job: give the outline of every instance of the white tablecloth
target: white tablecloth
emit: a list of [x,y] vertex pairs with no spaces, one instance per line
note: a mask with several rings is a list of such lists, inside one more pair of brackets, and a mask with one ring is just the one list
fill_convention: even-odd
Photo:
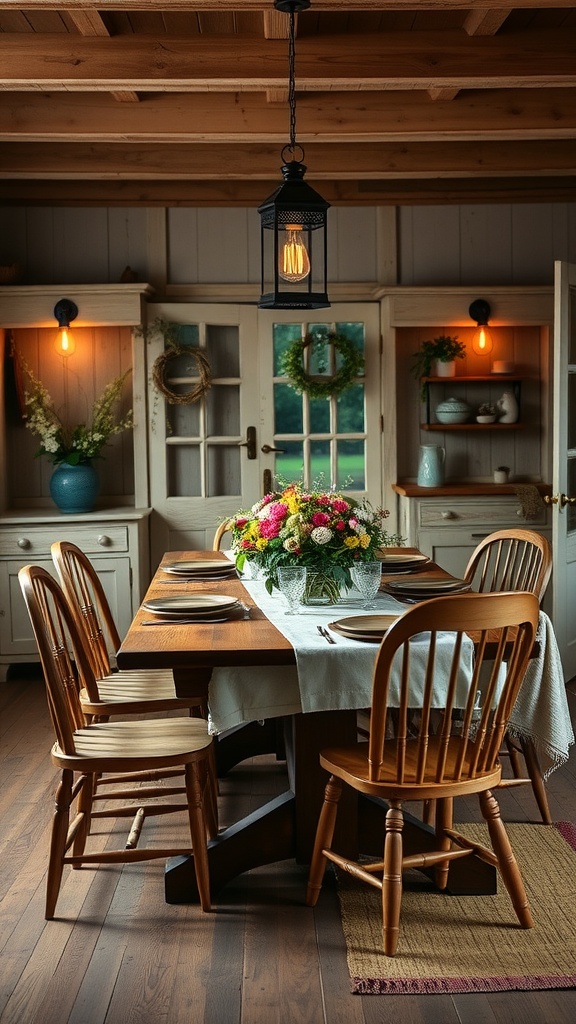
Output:
[[[300,614],[293,616],[286,615],[284,602],[277,590],[270,597],[263,582],[247,580],[243,583],[254,601],[295,648],[296,666],[217,668],[213,670],[209,693],[211,732],[218,733],[248,722],[296,713],[369,707],[371,701],[372,675],[378,644],[359,642],[334,633],[336,644],[331,646],[318,634],[317,627],[345,616],[362,613],[361,598],[352,591],[347,602],[336,606],[303,608]],[[574,740],[566,694],[565,683],[555,637],[549,618],[541,611],[538,634],[541,655],[531,662],[510,720],[511,733],[533,740],[545,776],[567,760]],[[378,594],[376,611],[384,613],[403,613],[407,606],[384,594]],[[444,643],[444,654],[450,654],[451,644],[448,633]],[[442,695],[437,694],[435,706],[442,706]]]

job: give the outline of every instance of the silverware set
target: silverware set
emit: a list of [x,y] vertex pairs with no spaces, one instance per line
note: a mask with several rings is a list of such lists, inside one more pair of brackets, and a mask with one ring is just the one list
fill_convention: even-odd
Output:
[[326,628],[322,625],[318,625],[317,628],[318,632],[327,642],[331,644],[335,644],[336,642],[332,636]]

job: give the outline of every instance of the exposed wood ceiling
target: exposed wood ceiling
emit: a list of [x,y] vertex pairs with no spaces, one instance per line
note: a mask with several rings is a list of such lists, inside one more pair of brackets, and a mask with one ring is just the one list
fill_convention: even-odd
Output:
[[[287,15],[274,10],[273,0],[58,0],[0,0],[0,201],[60,204],[253,205],[264,199],[280,180],[280,151],[289,139]],[[490,0],[321,0],[313,0],[310,9],[297,16],[296,65],[296,135],[305,150],[308,177],[330,202],[342,204],[576,200],[576,13],[573,0],[522,0],[522,9],[499,6]]]

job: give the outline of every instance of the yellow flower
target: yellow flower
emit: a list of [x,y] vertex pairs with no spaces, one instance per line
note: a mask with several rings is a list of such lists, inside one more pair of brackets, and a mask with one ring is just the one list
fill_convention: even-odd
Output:
[[298,496],[293,489],[289,488],[283,492],[282,500],[287,506],[290,514],[293,515],[299,511],[299,503]]
[[369,533],[365,533],[359,536],[359,543],[361,548],[365,549],[370,546],[371,539]]
[[358,547],[360,543],[360,541],[358,537],[354,535],[354,536],[345,537],[343,542],[345,547],[352,549]]
[[268,540],[265,538],[259,537],[255,544],[257,550],[261,551],[265,549],[268,545]]

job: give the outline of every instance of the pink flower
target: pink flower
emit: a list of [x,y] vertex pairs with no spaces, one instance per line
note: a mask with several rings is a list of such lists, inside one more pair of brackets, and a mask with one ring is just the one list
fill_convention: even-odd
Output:
[[315,527],[321,526],[325,526],[329,523],[330,519],[329,515],[323,512],[316,512],[312,517],[312,522]]
[[268,517],[276,519],[282,519],[287,515],[288,509],[286,505],[281,502],[274,502],[268,506]]
[[269,517],[271,518],[263,519],[260,523],[260,532],[261,536],[267,539],[277,538],[280,532],[281,524],[279,519],[275,517]]
[[346,512],[350,508],[349,503],[344,500],[336,498],[332,503],[334,511],[342,513]]
[[343,520],[339,520],[334,524],[334,528],[339,531],[341,531],[345,530],[345,524]]
[[331,499],[329,495],[325,494],[321,494],[316,497],[317,504],[322,505],[326,505],[331,503]]
[[358,521],[355,517],[351,517],[348,522],[348,526],[349,525],[351,529],[355,529],[358,525]]
[[235,528],[243,529],[242,528],[247,524],[249,520],[245,517],[240,517],[235,520]]

